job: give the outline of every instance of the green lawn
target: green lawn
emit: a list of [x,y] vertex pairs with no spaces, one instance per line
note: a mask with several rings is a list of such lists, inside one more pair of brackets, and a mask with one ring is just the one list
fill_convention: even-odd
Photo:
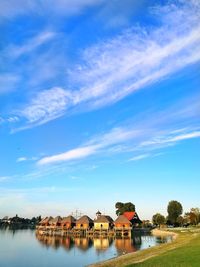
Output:
[[175,248],[175,249],[164,253],[158,256],[149,259],[142,263],[137,263],[129,265],[125,265],[128,267],[200,267],[200,235],[198,235],[187,244],[186,244],[182,247]]
[[189,229],[183,232],[179,230],[178,232],[178,236],[173,242],[157,246],[144,250],[132,253],[103,262],[92,265],[90,266],[95,267],[200,267],[200,229]]

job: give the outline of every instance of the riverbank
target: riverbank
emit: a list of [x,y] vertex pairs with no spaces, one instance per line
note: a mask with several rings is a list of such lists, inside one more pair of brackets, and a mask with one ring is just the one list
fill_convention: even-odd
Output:
[[166,266],[173,267],[171,266],[191,267],[198,267],[200,260],[200,232],[195,230],[173,231],[162,231],[157,229],[153,230],[152,234],[161,236],[171,235],[173,239],[173,242],[157,246],[140,251],[128,254],[100,263],[90,265],[90,267],[121,267],[125,266],[130,267],[134,266],[141,267],[147,267]]

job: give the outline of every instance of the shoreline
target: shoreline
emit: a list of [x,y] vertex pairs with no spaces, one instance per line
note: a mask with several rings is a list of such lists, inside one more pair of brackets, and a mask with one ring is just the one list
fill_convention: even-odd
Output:
[[139,263],[144,261],[152,257],[154,257],[160,254],[159,251],[160,248],[166,248],[165,251],[169,251],[169,250],[173,249],[173,245],[177,240],[179,236],[179,234],[171,231],[169,231],[166,229],[160,230],[162,229],[153,229],[150,233],[154,236],[164,236],[162,237],[171,236],[172,238],[172,242],[167,243],[148,248],[134,252],[128,253],[124,255],[117,256],[99,263],[94,263],[86,267],[120,267],[125,266],[129,264]]

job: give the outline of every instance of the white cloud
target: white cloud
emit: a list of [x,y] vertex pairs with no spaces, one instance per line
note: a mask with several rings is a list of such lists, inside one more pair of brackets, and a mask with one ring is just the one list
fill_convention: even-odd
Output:
[[174,131],[168,134],[162,136],[158,136],[149,141],[145,141],[140,144],[141,147],[148,146],[165,145],[163,146],[169,145],[175,143],[179,141],[187,140],[188,139],[199,138],[200,136],[200,131],[194,131],[188,132],[184,130],[185,133],[182,133],[180,135],[181,130],[183,132],[183,129],[180,129],[180,130]]
[[17,85],[20,81],[20,79],[19,75],[11,73],[1,73],[0,76],[0,94],[6,93],[11,91],[15,89]]
[[38,164],[42,165],[44,164],[55,163],[64,161],[75,160],[79,159],[84,158],[93,154],[97,152],[98,146],[84,146],[86,147],[81,147],[70,150],[64,153],[63,153],[48,157],[45,157],[38,161]]
[[21,15],[25,15],[34,14],[38,16],[43,15],[49,16],[51,13],[51,17],[56,15],[63,16],[67,16],[77,14],[83,10],[84,8],[96,5],[102,2],[102,0],[95,0],[97,1],[91,0],[72,0],[74,1],[68,0],[57,0],[55,5],[55,0],[40,0],[42,1],[34,0],[29,1],[27,0],[1,0],[0,3],[0,15],[1,19],[6,18],[12,18]]
[[69,103],[70,95],[69,93],[61,88],[56,87],[49,90],[47,90],[37,93],[37,95],[31,100],[33,101],[22,110],[17,112],[18,114],[19,115],[24,117],[28,122],[29,123],[34,123],[41,124],[56,118],[62,116],[65,111],[66,111],[67,105]]
[[[100,136],[95,137],[89,140],[86,144],[92,144],[88,146],[85,145],[69,150],[64,153],[58,154],[52,156],[46,157],[41,158],[38,162],[39,165],[59,163],[65,161],[72,161],[86,158],[92,155],[100,154],[106,156],[106,153],[110,152],[116,154],[121,153],[125,153],[135,151],[142,151],[144,152],[153,150],[162,149],[170,145],[173,145],[181,141],[200,137],[200,131],[195,131],[192,129],[176,129],[172,131],[168,129],[159,132],[158,128],[151,129],[145,128],[145,124],[142,130],[142,128],[136,130],[135,128],[130,129],[126,128],[122,128],[114,129],[107,133]],[[148,153],[144,153],[146,154],[136,155],[129,160],[133,161],[139,160],[152,156]],[[115,146],[122,144],[127,144],[127,146],[123,147],[119,150],[114,150]],[[120,132],[122,136],[118,137],[116,134],[116,132]]]
[[15,161],[17,162],[21,162],[29,160],[25,157],[20,157]]
[[7,49],[7,53],[8,53],[10,57],[12,57],[16,58],[25,55],[23,54],[27,54],[38,48],[44,44],[52,40],[56,35],[56,33],[51,31],[45,31],[38,34],[38,35],[31,38],[24,44],[19,46],[13,45],[8,47]]
[[136,161],[141,160],[147,158],[151,156],[150,154],[144,154],[136,156],[135,156],[128,161]]
[[[155,19],[159,20],[159,27],[144,28],[140,26],[126,30],[122,34],[96,44],[92,47],[88,48],[83,52],[81,60],[77,63],[77,67],[73,68],[68,71],[69,79],[69,88],[78,88],[74,90],[69,90],[64,88],[44,90],[39,94],[34,97],[20,113],[22,117],[25,117],[29,127],[42,124],[59,117],[65,115],[67,111],[98,108],[118,101],[136,91],[153,84],[168,76],[173,74],[177,71],[197,62],[200,60],[200,5],[198,1],[193,1],[187,2],[181,1],[176,4],[169,4],[163,7],[157,7],[153,9],[152,13]],[[56,94],[61,101],[55,101]],[[52,101],[54,105],[49,105]]]

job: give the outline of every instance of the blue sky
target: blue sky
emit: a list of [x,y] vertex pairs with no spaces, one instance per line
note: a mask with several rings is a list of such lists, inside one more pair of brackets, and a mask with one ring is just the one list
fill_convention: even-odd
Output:
[[166,214],[167,203],[173,199],[180,201],[186,211],[193,207],[200,207],[199,189],[200,183],[200,107],[199,103],[200,95],[200,0],[181,1],[91,0],[56,0],[29,1],[23,0],[1,0],[0,5],[1,52],[0,59],[0,209],[0,217],[18,214],[22,216],[49,215],[66,215],[77,209],[93,217],[98,209],[113,216],[115,212],[114,206],[117,201],[134,203],[141,219],[150,219],[155,212]]

